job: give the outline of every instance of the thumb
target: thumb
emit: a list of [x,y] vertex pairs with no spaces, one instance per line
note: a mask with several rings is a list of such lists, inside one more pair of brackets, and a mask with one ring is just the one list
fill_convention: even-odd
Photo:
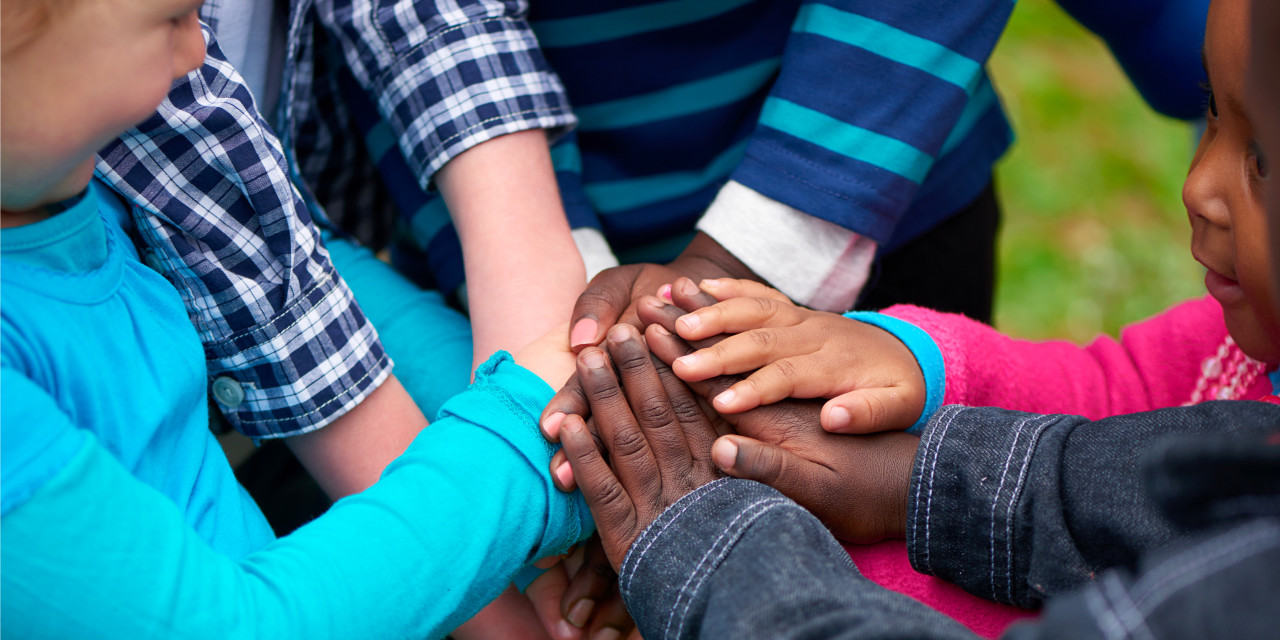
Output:
[[924,408],[924,398],[922,393],[900,387],[875,387],[856,390],[840,395],[828,401],[823,407],[820,419],[823,429],[832,433],[850,433],[859,434],[908,429],[918,420]]
[[642,265],[626,265],[605,270],[594,277],[576,301],[573,309],[569,335],[570,347],[575,353],[586,346],[598,345],[604,338],[605,332],[615,324],[631,303],[633,289]]
[[805,483],[803,469],[809,462],[781,447],[738,435],[726,435],[717,439],[712,446],[712,458],[716,466],[728,476],[757,481],[770,486],[787,495],[795,495],[793,489],[802,488]]

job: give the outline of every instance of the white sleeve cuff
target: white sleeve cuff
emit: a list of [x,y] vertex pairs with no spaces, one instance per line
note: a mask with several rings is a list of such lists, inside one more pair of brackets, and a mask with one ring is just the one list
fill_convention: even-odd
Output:
[[737,182],[730,181],[721,190],[697,226],[771,285],[801,304],[817,309],[839,312],[846,311],[853,306],[867,279],[877,248],[876,242],[838,225],[812,216],[763,195]]
[[589,227],[583,227],[570,231],[583,260],[586,272],[586,277],[588,282],[602,271],[619,265],[619,261],[613,253],[607,241],[599,230]]

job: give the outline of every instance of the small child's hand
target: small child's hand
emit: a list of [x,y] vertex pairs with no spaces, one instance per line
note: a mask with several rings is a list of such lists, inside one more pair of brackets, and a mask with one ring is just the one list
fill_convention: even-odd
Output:
[[554,389],[560,389],[575,371],[575,355],[570,351],[567,339],[568,322],[552,329],[524,347],[514,357],[516,363],[535,373]]
[[692,300],[702,292],[691,281],[682,278],[671,287],[670,294],[677,307],[695,310],[675,321],[677,335],[692,342],[723,334],[734,334],[717,343],[675,360],[672,367],[677,376],[692,383],[720,376],[755,371],[713,398],[713,407],[724,414],[738,413],[788,398],[829,398],[820,415],[824,430],[840,433],[861,433],[906,429],[916,422],[924,408],[926,392],[923,374],[911,351],[888,331],[841,316],[796,306],[784,294],[754,281],[725,279],[703,281],[702,288],[720,302],[701,308]]

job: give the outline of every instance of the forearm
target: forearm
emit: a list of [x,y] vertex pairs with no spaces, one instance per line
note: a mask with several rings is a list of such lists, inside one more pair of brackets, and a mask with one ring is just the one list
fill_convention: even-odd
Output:
[[1276,407],[1256,402],[1219,402],[1110,418],[1095,422],[1075,416],[1044,416],[986,408],[946,407],[933,418],[922,435],[911,484],[907,522],[907,545],[914,568],[954,582],[974,594],[1026,608],[1085,582],[1104,568],[1132,564],[1142,553],[1168,543],[1184,533],[1149,496],[1143,461],[1162,441],[1179,436],[1216,436],[1273,430],[1280,413]]
[[[337,502],[324,516],[241,560],[219,555],[190,530],[172,503],[131,477],[103,448],[94,446],[24,505],[4,518],[5,629],[25,637],[256,637],[440,637],[498,594],[518,568],[536,555],[558,553],[580,537],[586,524],[579,498],[558,493],[544,476],[551,453],[536,430],[534,406],[551,394],[544,386],[534,390],[531,375],[509,364],[482,388],[473,390],[445,408],[451,414],[423,433],[370,490]],[[516,389],[510,393],[491,387],[495,379]]]
[[560,323],[586,284],[585,270],[560,203],[544,132],[536,129],[502,136],[466,151],[449,162],[435,177],[450,210],[462,242],[477,364],[498,349],[515,351]]
[[363,491],[375,483],[389,464],[404,452],[421,430],[427,426],[427,420],[395,377],[391,376],[360,404],[325,427],[299,436],[288,438],[286,442],[295,455],[330,498],[334,500]]
[[645,638],[861,638],[974,638],[955,622],[905,596],[887,591],[863,578],[851,564],[845,551],[815,517],[771,488],[750,481],[726,479],[701,488],[666,510],[636,541],[620,569],[619,586]]

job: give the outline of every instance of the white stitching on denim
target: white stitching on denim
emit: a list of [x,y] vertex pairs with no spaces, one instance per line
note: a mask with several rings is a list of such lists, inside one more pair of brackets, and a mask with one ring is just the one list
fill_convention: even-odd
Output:
[[1018,480],[1010,495],[1005,517],[1006,531],[1006,584],[1007,602],[1013,603],[1012,589],[1013,581],[1013,547],[1012,543],[1013,531],[1013,512],[1018,498],[1023,490],[1027,477],[1031,459],[1037,447],[1039,439],[1052,421],[1056,421],[1057,416],[1045,416],[1033,428],[1019,474]]
[[1030,418],[1024,417],[1018,422],[1004,467],[1000,475],[1000,481],[992,498],[992,503],[990,515],[989,553],[990,557],[990,577],[989,582],[991,590],[991,600],[997,600],[995,577],[996,567],[995,535],[996,525],[996,513],[1005,482],[1009,474],[1009,469],[1018,445],[1023,430]]
[[925,515],[925,565],[932,574],[930,539],[930,526],[931,508],[933,493],[933,481],[935,477],[939,451],[946,432],[949,428],[957,415],[962,412],[963,408],[957,408],[949,417],[947,421],[936,437],[935,442],[930,448],[934,449],[932,462],[930,466],[930,474],[927,493]]
[[[727,482],[732,478],[723,478],[702,486],[689,494],[681,501],[686,501],[679,511],[664,518],[665,512],[659,516],[664,522],[651,524],[650,529],[656,524],[659,526],[652,535],[646,535],[649,528],[641,533],[641,537],[647,539],[644,547],[635,558],[630,551],[624,558],[623,573],[620,577],[619,584],[622,593],[629,593],[631,581],[634,576],[636,568],[647,552],[669,526],[675,522],[684,512],[720,486]],[[624,586],[623,582],[623,576],[627,580]]]
[[[1141,593],[1136,602],[1136,606],[1145,613],[1152,611],[1179,590],[1211,573],[1222,570],[1264,550],[1280,547],[1280,543],[1273,538],[1278,532],[1274,523],[1261,523],[1236,534],[1238,538],[1224,547],[1221,538],[1214,538],[1180,553],[1144,576],[1135,586],[1134,591]],[[1162,571],[1172,563],[1188,557],[1192,558],[1192,563]]]
[[1116,605],[1112,607],[1129,637],[1140,637],[1146,640],[1155,640],[1155,636],[1147,625],[1142,615],[1138,610],[1129,596],[1119,578],[1115,573],[1107,573],[1102,580],[1102,588],[1109,592],[1111,600]]
[[[702,583],[712,573],[709,569],[714,563],[707,561],[726,538],[736,533],[735,526],[743,517],[751,517],[741,528],[743,532],[753,522],[775,505],[786,505],[790,500],[780,497],[773,497],[756,502],[748,506],[727,525],[725,530],[719,535],[696,565],[693,572],[681,587],[676,602],[664,628],[663,637],[671,637],[670,632],[671,623],[679,610],[680,622],[676,629],[676,638],[683,629],[685,617],[693,601],[693,597],[687,597],[690,593],[690,586],[695,593]],[[716,552],[716,561],[724,557],[725,551]],[[678,605],[685,601],[682,610]],[[690,584],[697,578],[697,583]]]

